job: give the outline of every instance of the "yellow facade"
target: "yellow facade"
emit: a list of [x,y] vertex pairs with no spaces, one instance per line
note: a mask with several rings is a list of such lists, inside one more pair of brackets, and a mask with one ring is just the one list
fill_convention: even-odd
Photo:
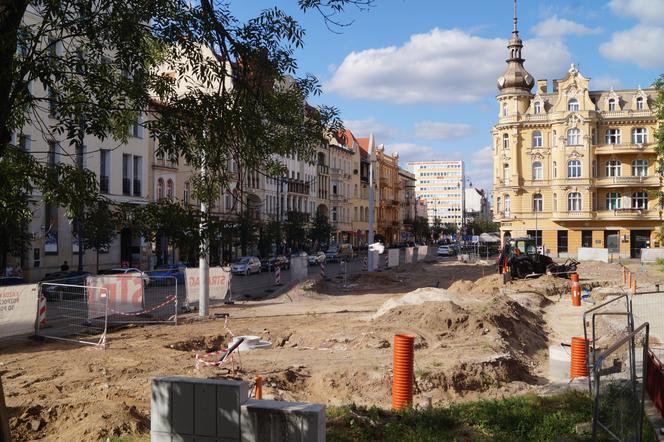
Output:
[[623,257],[638,256],[640,248],[658,246],[654,233],[662,223],[662,213],[653,192],[662,189],[661,179],[656,172],[655,135],[657,124],[652,108],[655,97],[654,89],[591,91],[588,80],[573,65],[565,78],[553,82],[553,90],[549,93],[546,81],[538,81],[535,93],[530,93],[527,85],[517,92],[507,91],[499,95],[499,122],[493,128],[494,185],[495,220],[500,222],[502,235],[521,236],[536,234],[545,249],[555,256],[575,256],[579,247],[606,247]]
[[386,244],[390,245],[398,242],[403,228],[403,221],[400,217],[400,205],[398,199],[398,193],[400,188],[399,173],[398,155],[390,155],[386,153],[384,147],[380,147],[376,149],[375,176],[375,184],[378,188],[376,203],[376,231],[378,235],[383,237]]

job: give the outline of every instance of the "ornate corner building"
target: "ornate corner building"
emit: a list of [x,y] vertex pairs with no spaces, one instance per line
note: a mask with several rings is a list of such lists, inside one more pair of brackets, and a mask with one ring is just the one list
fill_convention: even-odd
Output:
[[590,91],[589,82],[573,64],[564,79],[553,80],[550,92],[547,80],[536,80],[525,70],[522,55],[523,43],[519,36],[515,14],[512,36],[508,44],[509,54],[507,71],[498,79],[499,119],[492,131],[493,140],[495,221],[500,222],[501,237],[533,236],[551,256],[576,256],[579,247],[608,248],[610,252],[621,257],[638,257],[641,248],[661,246],[655,233],[662,224],[662,211],[654,191],[662,190],[662,179],[656,171],[655,132],[658,124],[652,108],[657,92],[653,89]]

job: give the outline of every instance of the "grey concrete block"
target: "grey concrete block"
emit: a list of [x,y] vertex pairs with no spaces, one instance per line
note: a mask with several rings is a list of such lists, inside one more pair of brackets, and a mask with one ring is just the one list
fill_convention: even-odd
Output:
[[316,404],[293,403],[280,401],[254,400],[250,399],[247,403],[242,406],[242,442],[325,442],[325,406]]
[[[194,405],[195,409],[194,416],[194,435],[204,437],[213,437],[217,435],[216,415],[217,411],[217,386],[209,383],[198,383],[194,385],[194,396],[195,400]],[[239,403],[237,407],[239,411]]]
[[150,436],[151,438],[151,442],[172,442],[172,438],[170,432],[164,432],[151,430]]
[[194,435],[194,414],[196,413],[194,401],[194,384],[185,382],[174,382],[172,385],[172,399],[171,403],[172,411],[172,429],[173,433],[183,435]]
[[152,381],[151,412],[151,433],[158,433],[162,432],[170,434],[171,428],[171,383],[172,382],[157,378]]

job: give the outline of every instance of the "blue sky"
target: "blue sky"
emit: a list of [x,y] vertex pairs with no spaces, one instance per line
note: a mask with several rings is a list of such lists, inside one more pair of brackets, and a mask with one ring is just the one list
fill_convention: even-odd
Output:
[[[329,31],[317,13],[302,14],[296,7],[296,0],[233,0],[231,10],[238,18],[245,19],[255,15],[262,9],[277,6],[295,17],[307,31],[305,47],[296,53],[301,73],[315,74],[323,84],[325,93],[311,102],[338,106],[347,125],[359,138],[374,132],[377,143],[384,143],[389,151],[399,152],[402,161],[437,159],[464,159],[468,175],[476,186],[491,188],[490,130],[497,117],[495,81],[505,68],[507,55],[506,42],[512,30],[513,1],[509,0],[452,1],[448,0],[377,0],[370,11],[351,10],[338,19],[354,23],[336,33]],[[523,52],[526,69],[537,79],[562,78],[573,61],[584,75],[591,78],[591,89],[648,87],[664,68],[664,0],[519,0],[519,30],[525,45]]]

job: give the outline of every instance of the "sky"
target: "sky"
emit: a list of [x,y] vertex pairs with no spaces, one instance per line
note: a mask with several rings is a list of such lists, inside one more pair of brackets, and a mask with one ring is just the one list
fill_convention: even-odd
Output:
[[[346,126],[359,138],[373,133],[378,144],[384,144],[388,152],[398,152],[401,162],[431,160],[464,160],[467,176],[475,186],[490,190],[492,181],[491,129],[498,117],[496,80],[506,68],[507,44],[513,25],[513,0],[376,0],[372,8],[362,11],[352,8],[336,18],[350,25],[330,31],[319,14],[312,12],[305,14],[298,10],[296,0],[232,0],[230,10],[240,21],[250,18],[267,8],[278,7],[298,20],[306,31],[304,47],[296,51],[298,75],[313,74],[322,82],[323,94],[310,100],[312,104],[323,104],[338,107]],[[591,78],[590,90],[649,87],[664,69],[664,0],[519,0],[518,5],[518,25],[524,48],[525,68],[537,79],[561,79],[574,62],[583,75]]]

